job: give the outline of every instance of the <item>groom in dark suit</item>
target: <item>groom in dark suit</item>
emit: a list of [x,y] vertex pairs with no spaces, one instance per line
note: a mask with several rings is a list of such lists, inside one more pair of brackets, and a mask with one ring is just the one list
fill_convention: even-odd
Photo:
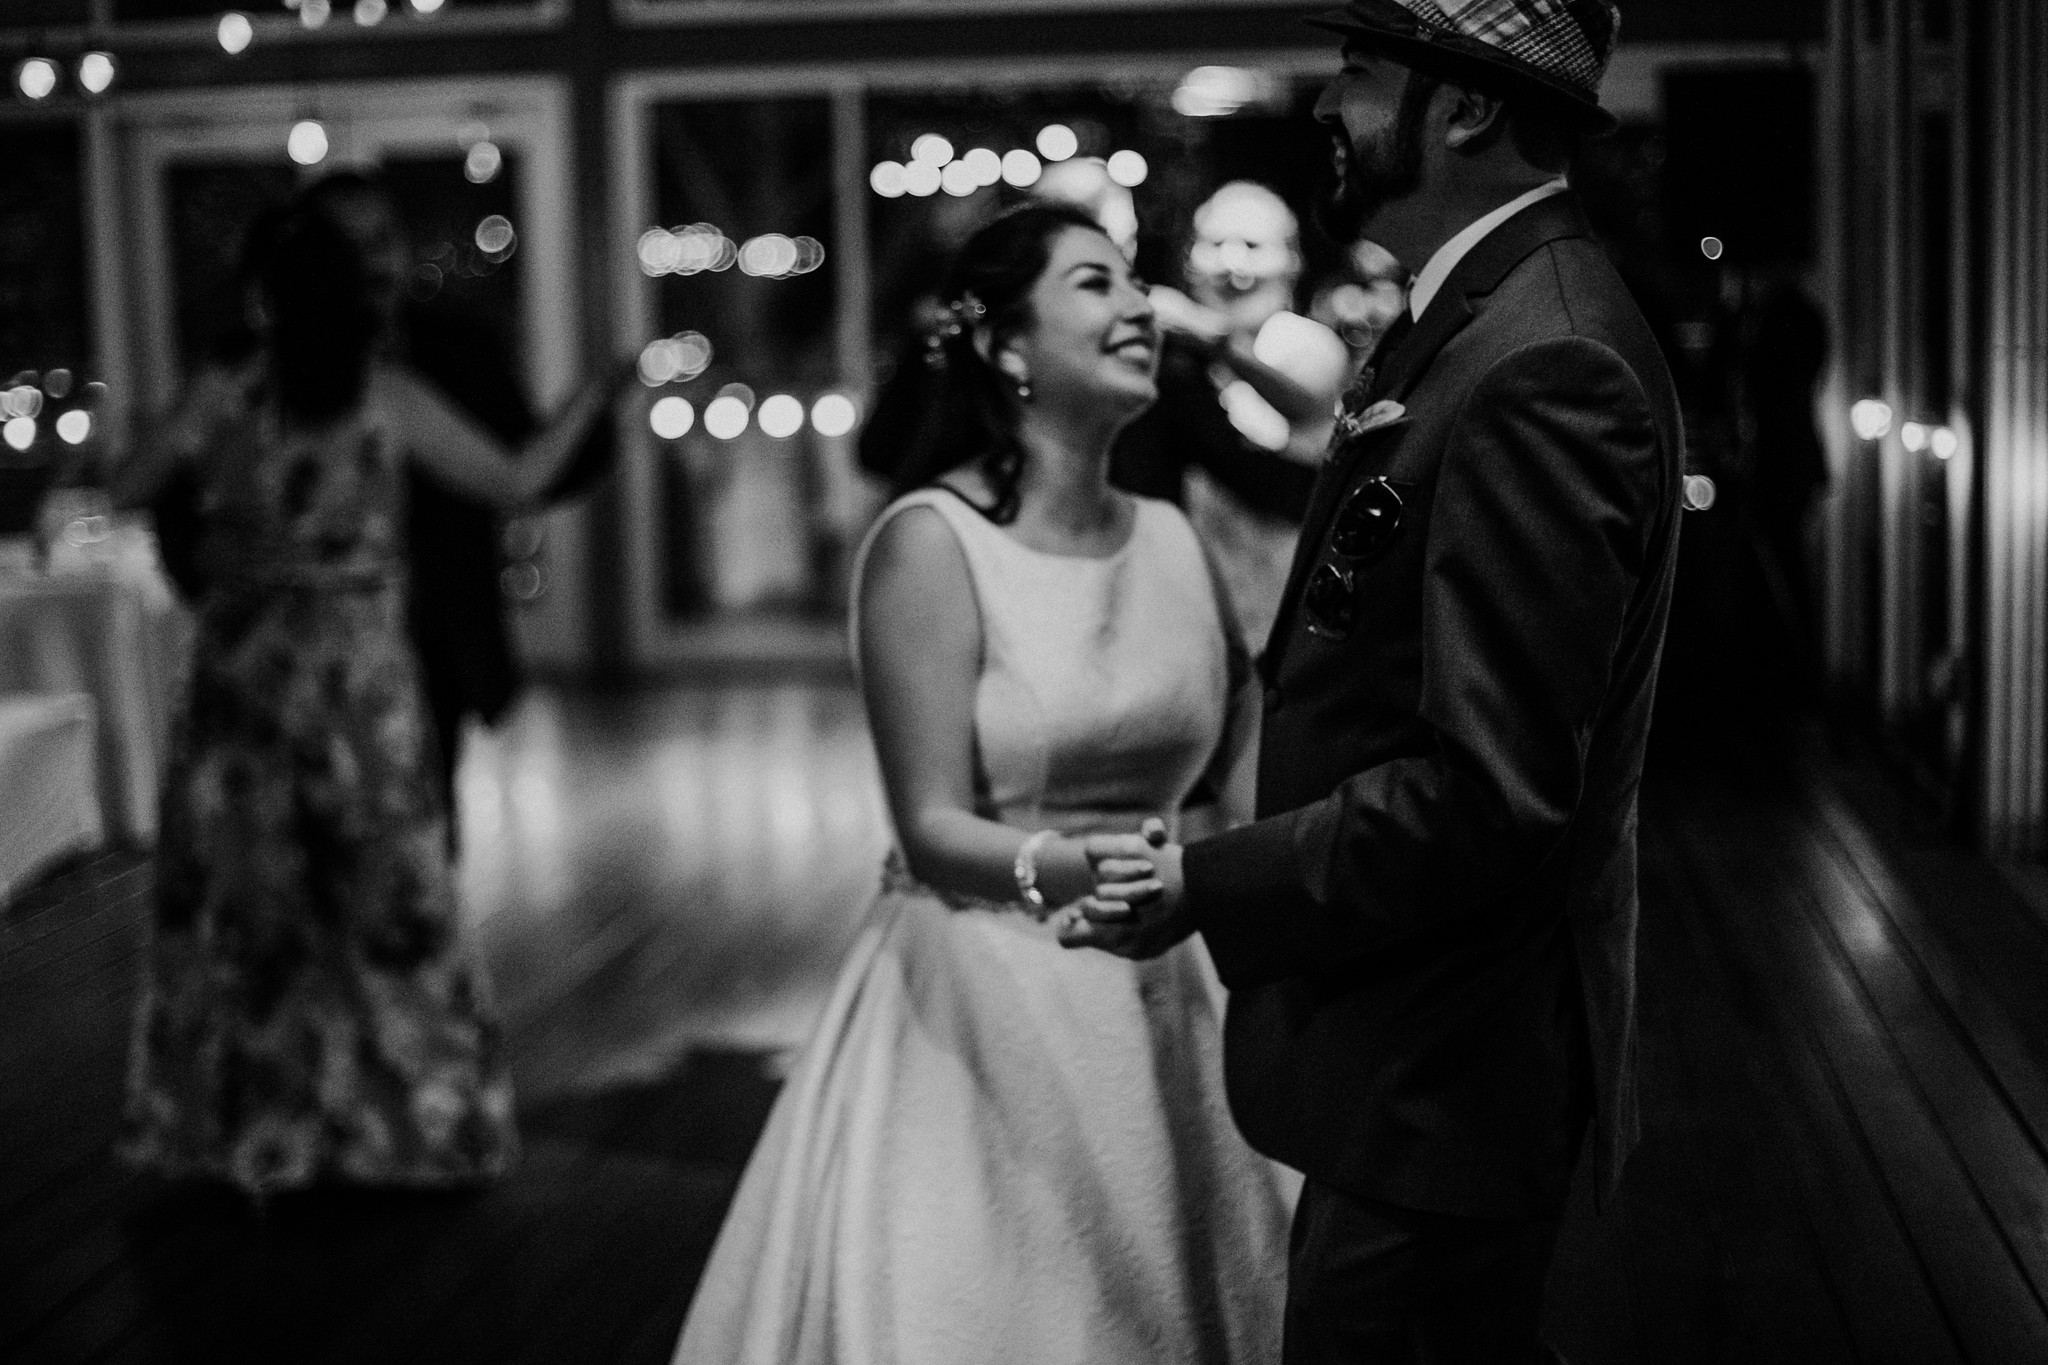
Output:
[[1637,1132],[1635,1060],[1636,799],[1675,562],[1683,438],[1672,383],[1652,336],[1562,178],[1581,133],[1611,125],[1596,93],[1619,19],[1607,0],[1358,0],[1320,22],[1343,36],[1344,68],[1317,105],[1335,140],[1336,185],[1324,208],[1333,236],[1376,240],[1416,273],[1410,312],[1348,395],[1312,501],[1283,606],[1260,666],[1265,692],[1256,823],[1180,848],[1127,837],[1094,841],[1099,889],[1065,939],[1143,957],[1199,931],[1231,993],[1225,1054],[1232,1107],[1252,1144],[1307,1176],[1293,1234],[1284,1359],[1293,1362],[1518,1362],[1550,1359],[1539,1333],[1543,1283],[1588,1123],[1596,1191],[1610,1199]]

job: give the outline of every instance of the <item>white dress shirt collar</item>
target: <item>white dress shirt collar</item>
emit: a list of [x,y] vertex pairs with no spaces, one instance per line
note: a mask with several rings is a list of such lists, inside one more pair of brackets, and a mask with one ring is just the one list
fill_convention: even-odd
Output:
[[1492,231],[1525,208],[1568,189],[1566,177],[1560,176],[1516,197],[1473,222],[1439,248],[1416,277],[1410,288],[1409,309],[1412,318],[1418,321],[1458,263]]

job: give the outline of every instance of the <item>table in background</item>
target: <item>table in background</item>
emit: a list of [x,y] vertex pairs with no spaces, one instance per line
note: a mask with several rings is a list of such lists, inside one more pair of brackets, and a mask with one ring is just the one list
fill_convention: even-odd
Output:
[[23,694],[0,696],[0,908],[54,862],[69,854],[97,848],[105,839],[95,776],[95,707],[91,696],[75,694]]
[[97,722],[98,795],[108,834],[140,846],[153,842],[157,827],[157,793],[167,751],[171,716],[181,687],[192,634],[190,617],[177,602],[156,558],[154,539],[143,525],[117,524],[103,539],[52,559],[59,571],[47,573],[0,567],[0,695],[83,693],[91,698]]

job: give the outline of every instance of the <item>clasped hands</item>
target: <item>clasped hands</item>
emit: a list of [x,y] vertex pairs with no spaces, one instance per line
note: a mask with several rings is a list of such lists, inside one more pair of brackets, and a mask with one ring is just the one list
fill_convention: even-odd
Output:
[[1165,823],[1156,817],[1145,820],[1139,834],[1086,836],[1081,842],[1095,882],[1095,891],[1061,910],[1056,921],[1060,943],[1069,948],[1094,947],[1135,961],[1157,956],[1189,936],[1194,929],[1186,910],[1180,845],[1168,842]]

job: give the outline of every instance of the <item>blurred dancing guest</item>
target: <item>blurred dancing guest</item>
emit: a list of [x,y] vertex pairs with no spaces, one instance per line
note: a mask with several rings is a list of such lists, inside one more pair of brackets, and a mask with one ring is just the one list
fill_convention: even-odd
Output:
[[918,489],[894,501],[868,537],[857,584],[856,655],[899,846],[816,1031],[780,1095],[726,1220],[682,1333],[676,1359],[694,1365],[955,1365],[959,1362],[1271,1361],[1277,1354],[1287,1211],[1279,1174],[1236,1136],[1222,1098],[1216,981],[1193,944],[1141,965],[1063,952],[1056,923],[1093,885],[1084,836],[1173,816],[1200,776],[1238,756],[1250,672],[1190,526],[1172,504],[1115,491],[1106,477],[1115,434],[1154,399],[1158,337],[1151,307],[1121,253],[1091,218],[1067,206],[1027,205],[996,219],[966,243],[948,279],[938,440],[910,457]]
[[[451,848],[457,843],[458,823],[454,784],[467,719],[495,724],[519,688],[522,672],[507,630],[501,585],[503,516],[498,509],[472,500],[425,468],[409,467],[407,479],[408,631],[417,655],[432,719]],[[538,429],[504,339],[485,318],[440,293],[424,301],[407,296],[413,257],[396,204],[382,181],[355,170],[327,175],[304,189],[295,201],[326,218],[346,236],[364,259],[365,290],[378,322],[377,354],[412,369],[507,447],[518,447]],[[196,481],[184,474],[168,481],[151,503],[165,565],[188,598],[204,595],[201,538],[205,530]],[[544,507],[578,496],[607,471],[616,448],[608,415],[599,416],[567,469],[538,501]],[[236,333],[213,362],[234,369],[256,348],[256,338]],[[255,264],[246,254],[238,275],[245,291],[256,292]],[[250,229],[250,241],[263,239],[262,220]]]
[[[452,844],[458,831],[454,784],[466,720],[472,717],[489,726],[502,715],[522,683],[520,664],[507,631],[501,586],[503,514],[499,507],[469,496],[423,463],[409,469],[406,532],[409,573],[408,630],[417,654],[437,741],[438,769]],[[427,380],[463,413],[509,448],[517,448],[539,429],[503,337],[489,323],[442,292],[424,301],[407,297],[413,257],[397,207],[382,181],[356,172],[338,172],[318,180],[304,192],[304,202],[338,226],[365,257],[367,290],[380,321],[379,352]],[[608,412],[595,420],[572,462],[536,502],[549,506],[577,496],[609,468],[615,448]]]
[[214,371],[180,414],[118,471],[117,494],[141,502],[183,471],[197,478],[206,519],[199,630],[188,695],[175,727],[157,859],[154,931],[134,1040],[123,1148],[129,1160],[171,1176],[225,1179],[256,1196],[327,1179],[406,1186],[465,1186],[501,1175],[516,1155],[510,1088],[481,970],[459,933],[431,730],[405,628],[404,481],[410,457],[473,497],[510,510],[527,504],[564,468],[610,391],[591,386],[514,462],[504,448],[418,378],[373,356],[378,324],[355,247],[325,218],[300,206],[270,222],[258,255],[260,350],[240,369]]
[[1179,848],[1127,836],[1069,938],[1142,959],[1200,934],[1231,992],[1226,1050],[1232,1110],[1257,1148],[1306,1174],[1291,1242],[1285,1361],[1498,1365],[1555,1359],[1541,1337],[1544,1285],[1577,1160],[1588,1151],[1595,1200],[1611,1199],[1637,1134],[1635,976],[1637,794],[1675,568],[1684,444],[1674,386],[1653,333],[1599,245],[1564,175],[1583,131],[1613,123],[1597,100],[1618,17],[1609,0],[1521,0],[1501,5],[1429,0],[1355,0],[1323,23],[1343,35],[1343,67],[1316,107],[1331,135],[1336,185],[1325,205],[1333,238],[1377,240],[1416,272],[1409,313],[1345,404],[1262,670],[1266,688],[1255,822]]
[[[1292,311],[1302,266],[1296,217],[1276,192],[1250,181],[1226,183],[1196,210],[1187,273],[1191,296],[1161,285],[1151,292],[1164,326],[1210,361],[1203,374],[1211,401],[1219,403],[1246,442],[1307,467],[1318,461],[1332,428],[1336,401],[1351,373],[1351,356],[1340,336],[1325,326]],[[1221,569],[1249,641],[1263,642],[1273,622],[1293,551],[1300,516],[1277,516],[1241,499],[1198,469],[1188,471],[1186,503],[1192,523]],[[1198,391],[1186,394],[1181,401],[1200,402]]]

